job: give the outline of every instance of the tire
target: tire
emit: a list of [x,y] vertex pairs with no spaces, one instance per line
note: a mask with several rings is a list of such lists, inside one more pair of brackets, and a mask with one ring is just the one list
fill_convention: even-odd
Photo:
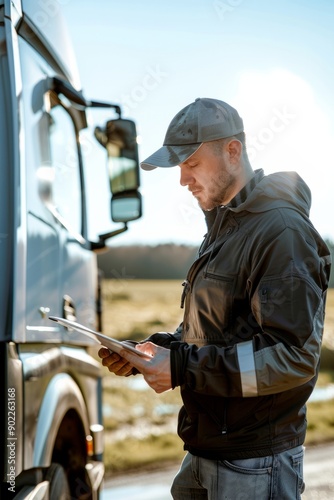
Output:
[[48,469],[45,475],[45,480],[49,481],[50,484],[49,489],[49,500],[70,500],[71,498],[70,491],[67,478],[65,472],[63,468],[60,464],[53,463]]

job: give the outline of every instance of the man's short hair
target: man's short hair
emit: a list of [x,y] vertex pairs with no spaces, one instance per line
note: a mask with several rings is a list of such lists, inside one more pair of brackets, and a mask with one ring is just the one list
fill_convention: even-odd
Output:
[[242,143],[243,149],[243,153],[247,153],[246,148],[246,139],[245,134],[244,132],[240,132],[240,133],[227,138],[220,139],[212,141],[211,140],[213,147],[214,151],[218,154],[220,154],[224,145],[229,141],[233,139],[235,139]]

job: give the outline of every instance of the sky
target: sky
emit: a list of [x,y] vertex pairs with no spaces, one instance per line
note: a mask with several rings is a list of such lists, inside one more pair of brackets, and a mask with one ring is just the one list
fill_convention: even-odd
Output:
[[[123,108],[123,117],[135,120],[140,138],[139,155],[141,161],[161,147],[168,125],[177,112],[199,97],[211,97],[226,101],[237,109],[244,122],[250,160],[254,169],[263,168],[266,174],[284,170],[295,170],[308,183],[312,193],[311,219],[321,235],[334,241],[334,230],[332,201],[334,197],[334,165],[333,155],[334,133],[334,2],[330,0],[172,0],[165,1],[138,0],[57,0],[62,6],[77,57],[83,91],[88,99],[119,103]],[[141,191],[143,198],[143,218],[129,224],[129,231],[108,241],[110,245],[175,243],[196,245],[200,243],[205,232],[203,215],[192,195],[179,184],[179,167],[141,172]],[[99,208],[101,225],[103,210]]]

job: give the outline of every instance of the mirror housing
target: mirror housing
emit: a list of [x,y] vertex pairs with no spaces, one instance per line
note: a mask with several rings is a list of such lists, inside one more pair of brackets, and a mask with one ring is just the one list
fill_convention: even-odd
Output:
[[108,170],[110,183],[110,187],[112,195],[118,194],[127,191],[137,190],[139,186],[139,165],[137,139],[136,127],[134,122],[126,119],[119,118],[114,120],[109,120],[106,124],[105,130],[96,126],[95,133],[96,140],[106,148],[108,157]]
[[135,123],[131,120],[119,118],[107,122],[105,128],[96,127],[95,132],[95,136],[99,143],[106,147],[108,158],[108,170],[110,186],[110,190],[112,195],[111,206],[111,215],[114,222],[127,222],[138,219],[142,214],[142,203],[140,194],[138,190],[140,184],[139,175],[139,163],[136,128]]

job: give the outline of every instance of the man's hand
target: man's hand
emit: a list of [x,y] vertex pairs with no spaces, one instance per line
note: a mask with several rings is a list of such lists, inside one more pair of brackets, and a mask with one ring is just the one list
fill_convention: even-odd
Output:
[[146,382],[155,392],[160,393],[164,392],[172,388],[171,381],[170,358],[170,350],[152,343],[153,342],[146,342],[144,343],[135,345],[137,349],[153,357],[149,359],[144,358],[125,350],[120,350],[120,355],[123,361],[128,360],[128,366],[137,368],[143,375]]
[[102,346],[98,353],[99,357],[102,358],[102,365],[107,367],[109,371],[113,373],[118,376],[127,376],[132,374],[133,367],[128,360],[122,357],[118,353],[112,352],[108,349]]

